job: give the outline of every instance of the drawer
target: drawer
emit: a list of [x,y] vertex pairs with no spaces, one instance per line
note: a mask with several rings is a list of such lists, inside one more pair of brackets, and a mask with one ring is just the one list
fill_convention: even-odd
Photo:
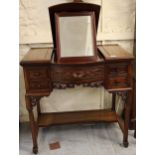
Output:
[[114,62],[112,63],[106,64],[105,77],[105,88],[108,89],[128,88],[131,87],[131,72],[130,68],[131,66],[130,62]]
[[29,69],[27,70],[27,74],[30,80],[35,80],[48,78],[49,77],[48,70],[47,68],[39,69],[41,68],[37,69]]
[[116,63],[112,64],[109,64],[108,67],[108,71],[109,77],[117,77],[115,76],[120,77],[127,77],[128,75],[128,64],[126,63]]
[[101,65],[97,66],[93,66],[81,67],[77,67],[77,66],[73,68],[74,67],[57,67],[57,68],[55,67],[52,71],[52,80],[53,82],[64,83],[76,83],[74,84],[83,83],[87,83],[95,81],[103,81],[104,79],[104,65]]
[[116,77],[118,78],[110,78],[109,81],[109,88],[123,88],[131,86],[130,85],[129,81],[127,77],[118,77],[120,78]]
[[38,81],[30,81],[28,86],[30,90],[49,90],[50,88],[50,81],[46,79],[41,81],[40,80]]

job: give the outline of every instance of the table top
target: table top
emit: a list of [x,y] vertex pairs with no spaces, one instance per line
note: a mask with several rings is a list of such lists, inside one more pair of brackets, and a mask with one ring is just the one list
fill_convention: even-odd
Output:
[[106,44],[108,45],[98,46],[98,48],[101,52],[103,55],[105,59],[105,60],[109,61],[107,60],[115,60],[120,59],[118,60],[123,59],[132,59],[134,58],[132,54],[128,52],[120,46],[117,44]]
[[22,60],[20,64],[23,65],[23,64],[32,63],[49,63],[51,61],[51,57],[53,52],[53,48],[50,48],[47,47],[43,48],[31,48],[26,54]]
[[[111,44],[107,45],[97,46],[97,47],[99,51],[101,55],[100,54],[98,57],[97,62],[105,61],[118,60],[125,60],[129,59],[129,60],[134,58],[134,56],[130,53],[129,53],[121,47],[119,45],[115,44]],[[36,64],[40,63],[45,64],[53,63],[53,51],[54,51],[52,47],[46,47],[42,48],[31,48],[27,54],[24,57],[20,63],[22,65],[33,63]],[[102,54],[103,58],[101,58],[101,56]]]

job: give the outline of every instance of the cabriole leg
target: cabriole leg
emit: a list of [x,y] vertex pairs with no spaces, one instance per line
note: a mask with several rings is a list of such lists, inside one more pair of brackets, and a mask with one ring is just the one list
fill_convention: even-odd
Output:
[[131,91],[127,91],[125,92],[118,92],[118,95],[121,96],[124,104],[124,119],[123,123],[124,121],[123,125],[124,123],[123,127],[124,125],[123,130],[123,143],[124,147],[128,147],[129,143],[128,142],[128,133],[129,123],[130,111],[131,97]]
[[38,132],[38,128],[34,118],[33,109],[33,103],[32,105],[30,97],[26,96],[25,99],[26,97],[26,105],[29,115],[29,119],[30,127],[32,135],[33,145],[33,150],[32,150],[34,154],[37,154],[38,152],[37,135],[39,134],[37,134]]

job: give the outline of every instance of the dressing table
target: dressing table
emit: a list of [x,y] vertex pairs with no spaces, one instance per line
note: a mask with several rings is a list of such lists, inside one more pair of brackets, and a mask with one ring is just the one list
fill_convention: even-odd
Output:
[[[38,154],[38,149],[37,138],[39,130],[39,127],[46,127],[51,125],[55,125],[79,123],[102,122],[118,122],[123,134],[123,141],[124,147],[128,147],[128,125],[130,113],[132,82],[132,65],[133,55],[126,52],[123,48],[116,44],[99,46],[96,45],[96,32],[99,18],[100,6],[93,4],[77,2],[72,3],[68,3],[56,5],[49,8],[50,19],[53,36],[54,46],[53,48],[33,48],[28,52],[20,63],[23,68],[26,90],[25,98],[26,102],[26,107],[28,111],[33,143],[33,153]],[[82,85],[85,87],[103,87],[110,93],[112,93],[112,105],[111,109],[82,111],[48,113],[42,113],[40,107],[40,99],[45,96],[49,96],[53,89],[58,89],[73,88],[77,85]],[[116,95],[118,95],[122,98],[124,105],[124,120],[116,113],[115,104]],[[37,105],[37,115],[38,113],[37,121],[34,120],[33,108]],[[88,24],[86,27],[81,25],[82,30],[78,30],[78,21],[83,24]],[[68,30],[73,31],[77,31],[80,33],[69,34],[66,36]],[[80,41],[78,37],[84,35],[87,29],[89,33],[85,38],[81,37]],[[70,46],[72,46],[72,51],[70,52]],[[66,31],[62,31],[65,26]],[[73,40],[69,39],[75,36]],[[79,42],[81,45],[75,43],[75,42]],[[80,55],[77,51],[81,52]]]

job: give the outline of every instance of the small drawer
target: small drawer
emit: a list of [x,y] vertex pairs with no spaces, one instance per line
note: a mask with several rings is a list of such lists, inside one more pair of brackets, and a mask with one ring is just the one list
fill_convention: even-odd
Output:
[[34,90],[41,90],[50,89],[50,81],[45,79],[44,81],[30,81],[29,84],[29,89]]
[[124,63],[116,63],[114,64],[108,65],[109,78],[110,77],[117,77],[115,76],[120,77],[127,77],[128,73],[128,64]]
[[27,72],[30,80],[34,80],[48,78],[48,69],[30,69],[32,70],[28,70],[28,72]]
[[120,87],[124,88],[129,86],[129,82],[127,76],[126,78],[124,77],[120,77],[118,78],[113,78],[109,79],[109,87],[112,88],[120,88]]

